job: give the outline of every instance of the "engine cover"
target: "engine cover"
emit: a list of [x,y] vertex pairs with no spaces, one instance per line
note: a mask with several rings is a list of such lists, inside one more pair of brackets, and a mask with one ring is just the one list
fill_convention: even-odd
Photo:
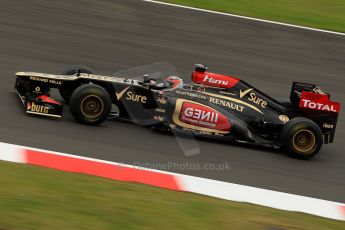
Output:
[[196,68],[194,72],[192,74],[192,80],[194,83],[201,84],[208,86],[223,88],[231,88],[237,84],[240,80],[240,79],[234,77],[222,75],[220,74],[212,73],[204,71],[200,71],[200,69]]

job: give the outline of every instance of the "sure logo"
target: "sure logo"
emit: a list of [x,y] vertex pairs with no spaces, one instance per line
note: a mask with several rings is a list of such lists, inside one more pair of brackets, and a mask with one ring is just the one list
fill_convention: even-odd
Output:
[[244,90],[245,91],[240,90],[240,98],[242,98],[250,92],[252,93],[249,94],[248,100],[256,104],[261,106],[262,108],[266,108],[267,104],[267,101],[264,100],[260,98],[253,92],[251,92],[254,89],[252,88],[251,88]]
[[266,108],[267,104],[267,101],[266,101],[262,99],[255,95],[257,94],[254,93],[250,93],[249,96],[248,100],[262,107],[262,108]]
[[145,96],[136,94],[130,91],[128,91],[126,95],[126,100],[128,100],[136,102],[140,102],[145,104],[147,101],[147,97]]
[[119,92],[116,92],[116,96],[117,100],[120,100],[125,93],[127,94],[126,95],[125,99],[131,101],[145,103],[143,104],[147,103],[147,97],[142,95],[135,94],[135,93],[131,91],[125,92],[130,88],[128,87]]

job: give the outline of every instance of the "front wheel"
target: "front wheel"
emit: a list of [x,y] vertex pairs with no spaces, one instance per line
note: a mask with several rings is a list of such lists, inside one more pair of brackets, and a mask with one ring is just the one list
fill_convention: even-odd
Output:
[[111,108],[112,103],[110,96],[106,90],[100,86],[93,84],[84,84],[86,85],[79,86],[73,93],[71,97],[70,104],[70,109],[72,114],[78,122],[89,125],[97,125],[106,120],[109,115]]
[[322,131],[316,123],[309,119],[301,117],[297,117],[292,119],[284,125],[281,131],[281,141],[284,149],[288,155],[295,158],[304,159],[309,159],[316,155],[322,147],[323,143],[323,138]]
[[[67,81],[63,82],[59,90],[59,93],[66,103],[69,103],[71,96],[74,91],[74,90],[80,85],[75,82],[70,82]],[[72,65],[74,66],[70,66],[60,73],[63,75],[73,75],[77,73],[78,71],[81,73],[83,73],[92,74],[93,72],[89,67],[81,65]]]

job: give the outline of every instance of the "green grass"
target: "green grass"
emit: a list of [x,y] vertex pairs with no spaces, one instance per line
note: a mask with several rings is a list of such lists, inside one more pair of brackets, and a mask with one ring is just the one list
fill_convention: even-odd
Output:
[[0,162],[0,230],[41,229],[48,230],[89,229],[101,230],[112,229],[257,229],[316,229],[320,230],[327,229],[345,229],[345,222],[331,220],[304,214],[277,210],[254,205],[227,201],[193,194],[173,191],[137,184],[113,181],[86,175],[69,173],[38,167],[4,162]]
[[342,32],[345,32],[345,0],[209,0],[211,1],[203,0],[164,0],[162,1],[167,2],[196,7],[201,8],[247,16],[276,21],[311,27]]

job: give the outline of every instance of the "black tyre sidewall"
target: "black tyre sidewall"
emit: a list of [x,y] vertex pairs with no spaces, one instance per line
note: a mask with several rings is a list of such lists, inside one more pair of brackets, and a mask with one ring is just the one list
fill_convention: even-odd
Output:
[[[73,82],[63,82],[59,90],[59,93],[66,103],[69,103],[71,96],[74,91],[79,85],[80,84],[76,84]],[[76,70],[79,70],[81,74],[82,73],[86,73],[91,74],[94,72],[91,69],[85,66],[81,65],[75,65],[67,67],[64,71],[61,72],[62,75],[72,75],[76,73]]]
[[[309,159],[316,155],[319,151],[321,148],[323,144],[323,137],[322,132],[318,125],[310,119],[302,117],[298,117],[292,119],[283,126],[281,133],[281,141],[284,149],[288,155],[294,158],[303,159]],[[299,152],[293,147],[293,142],[292,144],[294,134],[301,130],[307,130],[311,131],[314,135],[315,136],[316,146],[311,153],[304,154]]]
[[[110,96],[106,90],[100,86],[99,86],[95,84],[88,84],[80,86],[73,92],[73,93],[71,97],[70,104],[70,109],[72,114],[78,122],[89,125],[97,125],[101,123],[105,120],[106,120],[110,112],[111,108],[111,104],[112,104]],[[103,104],[103,110],[100,115],[95,118],[90,119],[84,115],[81,109],[81,103],[83,99],[90,95],[94,95],[98,97],[102,100]]]

